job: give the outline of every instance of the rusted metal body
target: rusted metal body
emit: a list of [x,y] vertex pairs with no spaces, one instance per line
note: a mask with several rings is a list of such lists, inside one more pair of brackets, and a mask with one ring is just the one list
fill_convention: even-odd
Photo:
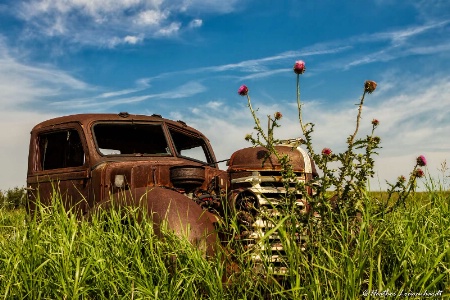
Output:
[[[253,247],[253,261],[261,262],[263,253],[270,256],[265,259],[270,261],[275,273],[285,273],[287,264],[283,260],[284,249],[281,241],[276,232],[265,238],[271,242],[268,249],[266,242],[261,242],[265,237],[266,233],[278,223],[279,218],[284,216],[280,214],[286,204],[286,187],[281,173],[282,167],[277,157],[273,154],[269,155],[268,150],[262,147],[253,147],[239,150],[233,153],[230,159],[228,170],[231,191],[229,196],[229,200],[237,210],[237,219],[245,233],[243,237],[249,247]],[[274,147],[280,157],[287,155],[296,176],[294,180],[288,184],[290,189],[295,189],[295,185],[300,182],[306,183],[318,175],[316,171],[314,163],[304,150],[296,145],[287,142]],[[300,213],[307,213],[309,207],[301,192],[297,191],[295,195],[297,208]],[[307,187],[307,191],[311,196],[314,191]],[[301,238],[297,242],[302,243]]]
[[202,210],[198,204],[191,200],[193,196],[206,194],[210,198],[215,198],[217,193],[226,188],[226,172],[218,169],[213,151],[207,138],[198,131],[181,122],[168,120],[157,116],[130,115],[126,113],[119,114],[84,114],[61,117],[42,122],[32,129],[30,143],[27,182],[30,210],[35,210],[34,202],[37,196],[44,205],[49,204],[52,194],[56,191],[60,194],[67,209],[72,209],[81,217],[91,210],[108,202],[112,199],[124,198],[124,202],[143,200],[154,218],[154,222],[159,223],[163,218],[167,218],[169,227],[179,233],[190,228],[189,238],[193,241],[201,239],[206,234],[211,243],[214,217],[210,212]]
[[[229,178],[231,194],[230,198],[232,202],[236,202],[236,200],[241,194],[250,195],[257,199],[258,207],[270,202],[275,203],[281,199],[286,193],[281,174],[282,166],[274,154],[268,155],[267,149],[260,147],[251,147],[238,150],[232,154],[227,171]],[[293,188],[297,182],[306,182],[312,180],[317,174],[314,163],[304,150],[299,147],[294,147],[288,144],[281,144],[274,147],[280,156],[288,155],[291,164],[296,176],[296,182],[292,182]],[[302,195],[298,193],[298,205],[306,206],[302,199]],[[312,190],[308,188],[308,193],[313,194]]]

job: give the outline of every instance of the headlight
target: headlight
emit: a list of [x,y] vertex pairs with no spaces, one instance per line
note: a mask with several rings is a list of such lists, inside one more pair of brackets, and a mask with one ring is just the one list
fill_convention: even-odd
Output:
[[114,182],[115,187],[119,188],[123,188],[125,185],[125,176],[123,175],[115,175]]

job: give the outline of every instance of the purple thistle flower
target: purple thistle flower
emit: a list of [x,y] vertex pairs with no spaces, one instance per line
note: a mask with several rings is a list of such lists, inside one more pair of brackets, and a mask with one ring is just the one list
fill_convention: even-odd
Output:
[[418,157],[417,158],[417,165],[422,166],[422,167],[427,165],[427,162],[425,156],[421,155]]
[[379,120],[377,119],[373,119],[372,122],[373,127],[374,126],[378,126],[379,124]]
[[238,94],[242,96],[246,96],[247,95],[249,90],[247,86],[246,85],[242,85],[238,90]]
[[296,61],[294,65],[293,69],[296,74],[303,74],[306,70],[305,66],[305,62],[301,60],[297,61]]

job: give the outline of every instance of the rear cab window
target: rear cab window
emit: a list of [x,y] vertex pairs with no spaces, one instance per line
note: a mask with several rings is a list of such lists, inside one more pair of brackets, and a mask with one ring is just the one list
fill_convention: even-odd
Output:
[[38,135],[38,142],[37,161],[36,170],[41,171],[77,167],[83,166],[85,163],[85,154],[79,132],[75,129],[65,129],[60,131],[48,132],[43,132]]

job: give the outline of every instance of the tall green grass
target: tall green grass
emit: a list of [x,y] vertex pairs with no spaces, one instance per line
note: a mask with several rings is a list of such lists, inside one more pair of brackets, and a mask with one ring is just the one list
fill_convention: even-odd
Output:
[[294,241],[292,227],[298,216],[289,215],[276,225],[276,231],[280,236],[286,251],[286,264],[289,268],[285,275],[274,274],[251,261],[252,250],[246,248],[237,236],[236,224],[231,220],[221,229],[228,238],[216,257],[208,258],[199,250],[164,229],[163,239],[155,236],[150,219],[135,223],[136,209],[100,213],[88,221],[79,221],[72,215],[65,212],[58,195],[54,195],[53,206],[39,209],[34,217],[29,216],[22,210],[0,210],[0,296],[7,299],[237,299],[376,299],[376,292],[391,291],[401,298],[400,293],[440,292],[450,296],[450,198],[447,192],[431,190],[411,197],[405,206],[385,215],[372,213],[373,196],[369,194],[365,200],[368,204],[359,219],[343,215],[328,221],[326,215],[314,225],[309,224],[311,233],[303,249]]

